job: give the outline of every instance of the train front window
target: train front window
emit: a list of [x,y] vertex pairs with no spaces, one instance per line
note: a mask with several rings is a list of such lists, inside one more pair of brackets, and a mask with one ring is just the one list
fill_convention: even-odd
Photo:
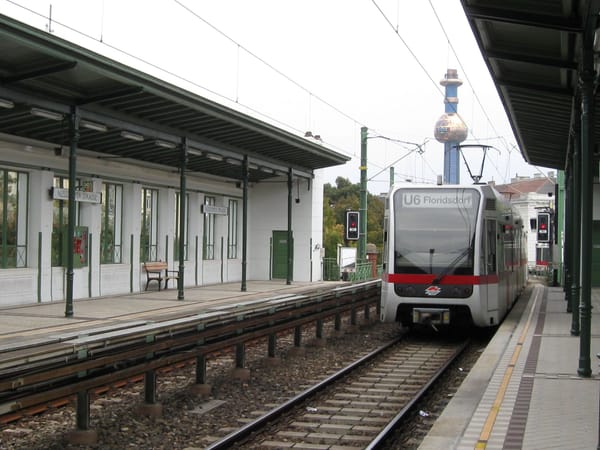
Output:
[[480,195],[478,191],[466,188],[446,189],[433,189],[399,189],[394,196],[395,223],[394,238],[394,273],[433,274],[441,277],[454,274],[461,275],[473,275],[473,256],[475,232]]

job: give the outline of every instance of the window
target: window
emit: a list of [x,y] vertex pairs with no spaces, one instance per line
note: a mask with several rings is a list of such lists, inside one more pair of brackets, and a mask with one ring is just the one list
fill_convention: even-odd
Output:
[[[66,249],[63,240],[66,235],[66,231],[68,224],[68,201],[64,200],[53,200],[53,218],[51,260],[52,267],[66,265],[66,256],[62,254]],[[69,178],[61,176],[55,176],[53,182],[54,188],[63,189],[68,189],[69,185]],[[79,225],[79,204],[75,201],[75,226]],[[77,183],[79,186],[80,182],[78,179]]]
[[25,267],[27,263],[27,228],[28,174],[21,172],[0,169],[0,214],[2,225],[0,232],[0,268],[10,268]]
[[228,259],[236,259],[238,256],[238,200],[229,200],[228,217]]
[[[174,254],[174,258],[177,262],[179,259],[179,251],[180,219],[180,193],[176,193],[175,224]],[[188,249],[189,237],[188,233],[189,213],[189,195],[186,194],[185,207],[185,215],[186,217],[184,225],[184,239],[185,237],[184,246],[184,260],[188,260]]]
[[101,264],[122,263],[122,245],[122,218],[123,186],[118,184],[103,183],[102,192],[101,254]]
[[[215,259],[214,249],[215,245],[215,215],[211,213],[204,213],[204,225],[203,248],[203,260],[211,260]],[[210,206],[215,206],[215,197],[205,196],[205,200],[204,204]]]
[[496,244],[497,228],[497,221],[490,219],[485,219],[484,224],[485,222],[484,250],[483,254],[485,255],[485,274],[496,274],[497,270],[497,248]]
[[141,226],[140,249],[140,257],[141,261],[158,261],[157,251],[158,235],[158,190],[143,187],[141,201]]

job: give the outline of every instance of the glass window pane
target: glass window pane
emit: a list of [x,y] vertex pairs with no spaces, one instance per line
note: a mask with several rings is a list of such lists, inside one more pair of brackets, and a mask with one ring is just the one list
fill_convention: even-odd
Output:
[[27,228],[28,198],[28,174],[21,172],[0,169],[0,217],[2,222],[0,229],[0,267],[5,268],[26,267],[27,263]]
[[141,225],[140,248],[140,257],[141,261],[158,261],[157,245],[158,241],[158,189],[143,188],[141,199]]
[[103,183],[101,231],[101,264],[122,263],[121,243],[122,199],[122,185],[107,183]]

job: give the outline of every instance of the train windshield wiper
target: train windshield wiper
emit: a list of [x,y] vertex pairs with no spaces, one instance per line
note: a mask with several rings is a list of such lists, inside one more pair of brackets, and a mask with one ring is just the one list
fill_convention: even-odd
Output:
[[448,264],[436,278],[432,281],[432,285],[439,284],[444,277],[466,256],[468,255],[471,249],[470,247],[465,247],[461,252],[455,259]]

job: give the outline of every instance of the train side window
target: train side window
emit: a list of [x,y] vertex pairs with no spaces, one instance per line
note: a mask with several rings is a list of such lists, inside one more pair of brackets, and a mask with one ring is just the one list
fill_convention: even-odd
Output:
[[495,274],[497,271],[496,252],[497,254],[496,244],[497,224],[495,220],[486,220],[486,243],[485,248],[486,252],[486,270],[487,274]]
[[383,239],[384,243],[383,260],[383,273],[387,272],[387,265],[389,254],[388,230],[389,226],[389,220],[386,216],[386,218],[384,218],[384,234]]

